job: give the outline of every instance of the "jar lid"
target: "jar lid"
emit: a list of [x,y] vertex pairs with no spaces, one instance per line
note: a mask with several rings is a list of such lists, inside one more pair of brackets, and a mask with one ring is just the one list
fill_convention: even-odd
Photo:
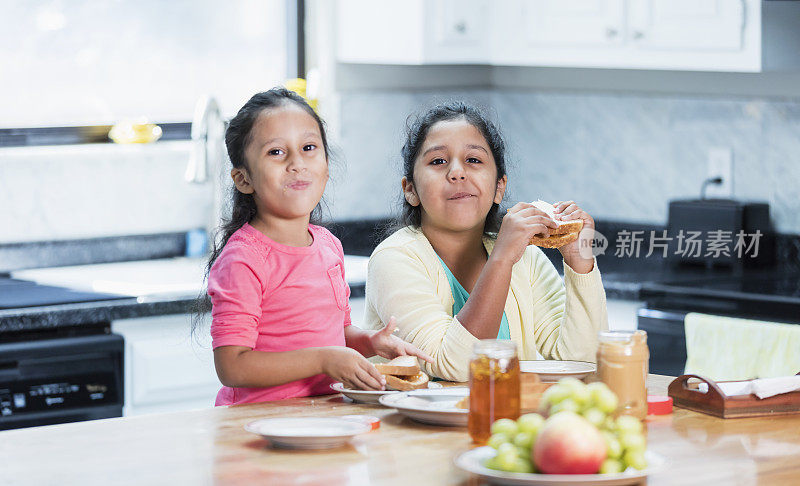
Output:
[[668,396],[662,396],[648,395],[647,399],[648,407],[648,415],[666,415],[672,413],[673,405],[673,399]]
[[626,343],[634,341],[646,342],[647,335],[646,331],[638,330],[633,331],[600,331],[598,334],[599,341],[609,343]]

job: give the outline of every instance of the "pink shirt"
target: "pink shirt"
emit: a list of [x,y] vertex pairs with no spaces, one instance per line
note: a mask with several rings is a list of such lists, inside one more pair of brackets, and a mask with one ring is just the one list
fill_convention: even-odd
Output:
[[[232,235],[210,271],[207,290],[212,303],[212,348],[231,345],[248,347],[259,351],[274,352],[314,347],[345,345],[344,328],[350,324],[349,289],[344,276],[344,257],[341,242],[323,227],[308,225],[314,242],[308,247],[291,247],[277,243],[247,223]],[[333,380],[323,374],[268,388],[232,388],[223,386],[217,395],[216,406],[228,405],[334,393],[329,387]]]

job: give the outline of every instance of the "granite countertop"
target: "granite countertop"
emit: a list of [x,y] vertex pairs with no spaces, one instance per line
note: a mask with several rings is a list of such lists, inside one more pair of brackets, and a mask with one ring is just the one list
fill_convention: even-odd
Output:
[[[157,296],[155,297],[135,297],[102,301],[86,302],[0,310],[0,333],[54,329],[106,322],[123,319],[164,315],[193,313],[200,309],[203,313],[211,309],[207,302],[199,301],[196,296]],[[351,298],[364,297],[365,282],[350,283]]]
[[[199,307],[204,311],[208,310],[208,304],[199,303],[195,296],[165,297],[155,296],[102,301],[0,310],[0,333],[69,327],[89,323],[108,322],[121,319],[162,315],[192,313]],[[598,264],[608,299],[644,300],[650,287],[667,282],[679,282],[683,280],[731,276],[731,270],[717,269],[671,267],[658,261],[619,258],[603,255],[598,258]],[[364,297],[365,282],[350,282],[351,298]],[[562,261],[559,254],[547,253],[559,273],[563,274]],[[751,275],[764,275],[764,270],[752,270]],[[800,296],[796,302],[800,310]]]
[[[66,328],[87,324],[104,323],[120,319],[195,312],[198,307],[197,297],[193,294],[174,297],[156,295],[148,297],[135,297],[112,300],[8,309],[0,309],[0,333]],[[183,236],[174,234],[108,238],[60,243],[44,243],[28,245],[0,245],[0,260],[14,266],[0,267],[0,272],[10,272],[18,268],[32,268],[31,262],[45,262],[49,265],[79,265],[103,262],[153,259],[179,256],[185,252]],[[671,265],[661,258],[629,258],[615,256],[613,250],[596,258],[608,299],[645,300],[665,287],[689,293],[693,287],[681,287],[681,282],[735,277],[742,278],[756,277],[764,279],[786,270],[786,265],[757,269],[734,270],[722,268],[684,267]],[[342,241],[346,254],[367,257],[384,235],[380,230],[387,221],[381,220],[329,225],[330,229]],[[800,250],[800,239],[793,237],[790,256],[783,259],[793,271],[800,275],[795,261]],[[365,275],[349,281],[352,298],[364,297]],[[544,250],[558,271],[563,275],[563,262],[557,250]],[[800,291],[787,293],[786,303],[797,308],[800,314]],[[618,225],[608,223],[603,229],[610,235]],[[208,311],[208,303],[201,304],[201,310]],[[735,298],[737,294],[733,291],[728,298]],[[759,296],[756,292],[753,297],[757,301]]]

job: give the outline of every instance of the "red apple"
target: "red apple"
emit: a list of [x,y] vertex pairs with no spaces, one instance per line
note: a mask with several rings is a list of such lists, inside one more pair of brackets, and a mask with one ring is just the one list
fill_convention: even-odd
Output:
[[601,464],[606,459],[607,449],[605,441],[598,429],[583,417],[571,411],[563,411],[550,416],[544,423],[538,434],[532,452],[532,458],[537,470],[550,474],[593,474],[598,472]]

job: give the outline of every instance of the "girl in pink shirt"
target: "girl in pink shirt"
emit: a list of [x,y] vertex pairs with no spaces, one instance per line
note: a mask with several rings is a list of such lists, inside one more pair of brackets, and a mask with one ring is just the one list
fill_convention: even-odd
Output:
[[350,325],[349,289],[344,277],[342,244],[327,229],[309,223],[316,214],[328,179],[328,144],[322,120],[300,96],[281,87],[254,95],[230,122],[225,138],[234,184],[231,218],[223,223],[221,240],[213,250],[209,261],[208,292],[212,305],[211,335],[217,373],[223,386],[217,395],[216,406],[332,393],[330,386],[335,380],[360,389],[383,389],[386,380],[365,357],[378,355],[388,358],[409,354],[430,361],[430,357],[393,335],[394,321],[378,331],[366,331]]

